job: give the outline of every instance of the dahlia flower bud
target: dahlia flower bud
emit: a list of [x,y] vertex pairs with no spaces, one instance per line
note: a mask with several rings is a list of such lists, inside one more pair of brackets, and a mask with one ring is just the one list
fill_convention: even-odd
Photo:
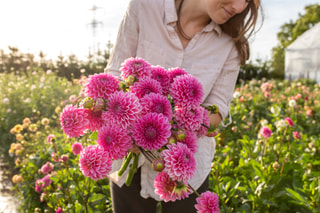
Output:
[[68,161],[68,156],[66,155],[62,155],[60,159],[61,162],[64,162]]
[[174,137],[170,137],[169,140],[169,144],[175,144],[176,142],[175,138]]
[[126,85],[128,86],[132,86],[134,83],[136,79],[135,78],[133,75],[129,75],[125,80]]
[[164,163],[165,163],[163,159],[164,158],[158,158],[154,160],[152,164],[152,167],[155,171],[160,172],[164,169]]
[[94,105],[94,100],[92,98],[88,97],[83,101],[83,107],[87,109],[91,109]]
[[120,91],[122,91],[120,90],[125,91],[127,87],[126,86],[125,82],[121,81],[120,81],[118,85],[119,85],[118,90]]
[[186,134],[185,131],[180,129],[180,131],[179,129],[176,133],[176,139],[179,141],[181,141],[185,139],[186,138]]
[[280,168],[280,164],[278,162],[274,162],[272,165],[272,167],[275,169],[273,170],[278,170]]
[[97,98],[94,105],[93,111],[95,111],[95,112],[99,111],[103,108],[104,104],[104,100],[101,98]]

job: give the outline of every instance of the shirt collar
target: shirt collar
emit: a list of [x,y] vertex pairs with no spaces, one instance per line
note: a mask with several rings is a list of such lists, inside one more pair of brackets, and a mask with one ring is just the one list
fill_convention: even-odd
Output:
[[[170,25],[176,22],[177,20],[177,15],[175,5],[175,0],[165,0],[165,13],[166,21],[167,25]],[[219,37],[221,35],[222,31],[221,27],[217,24],[215,22],[211,21],[203,30],[203,32],[207,32],[214,31],[218,34]]]

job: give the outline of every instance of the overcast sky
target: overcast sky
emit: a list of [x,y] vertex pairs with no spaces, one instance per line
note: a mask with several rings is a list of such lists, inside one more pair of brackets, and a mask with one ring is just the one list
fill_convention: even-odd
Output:
[[[1,1],[0,6],[0,25],[1,29],[0,38],[0,48],[8,53],[8,45],[16,47],[25,53],[28,52],[38,55],[41,50],[47,55],[46,57],[56,60],[59,54],[65,55],[76,54],[78,58],[83,59],[88,55],[89,49],[98,48],[105,49],[108,41],[114,44],[119,24],[127,6],[129,0],[47,0],[12,0],[8,1]],[[304,13],[304,8],[306,5],[319,3],[319,0],[262,0],[265,16],[264,24],[260,30],[251,41],[252,60],[259,58],[265,60],[271,59],[271,48],[277,45],[277,39],[276,35],[279,31],[281,25],[291,20],[295,21],[298,17],[299,13]],[[93,30],[92,23],[97,22],[95,30]],[[98,7],[96,11],[91,10],[94,5]]]

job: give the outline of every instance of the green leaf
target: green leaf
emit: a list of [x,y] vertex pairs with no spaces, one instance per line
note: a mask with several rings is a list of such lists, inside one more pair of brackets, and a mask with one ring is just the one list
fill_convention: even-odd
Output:
[[90,139],[95,140],[93,141],[97,140],[97,138],[98,132],[94,132],[90,135]]
[[103,194],[97,193],[99,194],[95,194],[89,198],[89,202],[94,202],[92,203],[98,202],[104,199],[105,200],[108,198]]
[[288,196],[289,196],[294,199],[298,201],[299,202],[294,202],[300,205],[308,205],[308,201],[307,201],[306,197],[303,196],[294,190],[290,188],[286,188],[286,190],[288,194]]

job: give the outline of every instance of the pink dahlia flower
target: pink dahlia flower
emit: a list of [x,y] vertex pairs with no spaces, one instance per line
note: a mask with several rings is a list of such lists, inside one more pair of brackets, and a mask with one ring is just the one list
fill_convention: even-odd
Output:
[[199,129],[195,132],[197,132],[197,136],[200,137],[206,136],[208,131],[208,129],[204,126],[210,127],[210,123],[208,111],[207,110],[203,108],[203,115],[201,124],[203,124],[206,126],[201,125]]
[[105,178],[111,170],[112,166],[112,161],[107,151],[105,151],[102,147],[95,145],[90,145],[84,149],[80,154],[79,163],[81,172],[86,176],[89,177],[94,180],[97,180]]
[[133,93],[139,98],[141,98],[146,95],[151,93],[155,93],[162,94],[162,88],[160,82],[157,81],[149,77],[147,77],[139,80],[139,81],[134,83],[134,85],[129,88],[129,91]]
[[301,139],[302,138],[301,134],[297,131],[293,131],[295,132],[292,132],[294,138],[297,139]]
[[101,128],[98,133],[97,140],[97,144],[105,149],[109,154],[111,158],[115,160],[123,158],[128,152],[128,148],[129,149],[133,147],[133,142],[131,138],[127,129],[122,128],[117,125],[106,125]]
[[109,95],[113,93],[118,90],[118,86],[119,82],[116,77],[111,74],[107,73],[101,73],[99,74],[95,74],[90,76],[87,80],[86,85],[85,83],[86,91],[87,95],[92,98],[99,98],[108,99]]
[[154,180],[155,193],[160,196],[160,198],[164,200],[165,202],[172,201],[180,200],[188,197],[190,192],[189,187],[188,189],[187,183],[182,183],[178,184],[177,182],[172,180],[167,173],[163,172],[159,172],[156,176]]
[[142,114],[144,115],[151,112],[160,114],[161,113],[162,114],[170,120],[172,119],[172,114],[173,116],[171,104],[167,97],[160,94],[150,93],[152,94],[146,95],[140,100],[140,103],[142,107]]
[[188,74],[185,70],[177,67],[178,68],[172,68],[168,70],[168,75],[170,79],[170,83],[173,83],[174,79],[178,76],[186,74]]
[[291,128],[292,127],[293,127],[294,124],[292,120],[290,119],[292,118],[286,117],[285,120]]
[[197,151],[198,147],[198,138],[196,134],[196,133],[189,131],[186,132],[186,137],[182,140],[178,140],[178,142],[182,143],[186,145],[187,145],[187,146],[194,155]]
[[87,118],[89,122],[88,127],[92,132],[96,131],[102,127],[105,123],[104,119],[102,117],[102,110],[96,111],[95,111],[91,109],[87,109],[86,111],[88,115]]
[[48,162],[44,164],[41,168],[41,172],[44,174],[46,174],[52,171],[54,167],[54,165],[50,162]]
[[136,119],[140,117],[141,107],[139,100],[134,94],[130,93],[129,92],[125,93],[122,91],[118,91],[113,94],[109,97],[106,109],[108,111],[103,111],[102,116],[103,120],[107,123],[120,125],[123,128],[125,128],[132,124]]
[[175,121],[177,122],[178,127],[190,131],[195,131],[199,130],[203,121],[203,116],[204,112],[202,111],[206,110],[202,107],[199,106],[192,109],[188,108],[176,108],[174,114]]
[[72,151],[74,155],[76,155],[80,154],[80,153],[83,149],[83,147],[81,143],[80,142],[76,142],[72,144]]
[[270,92],[272,90],[273,86],[271,83],[267,82],[266,82],[262,84],[261,85],[260,87],[263,92]]
[[196,77],[192,76],[193,75],[185,74],[187,75],[182,75],[175,78],[174,81],[171,85],[171,87],[170,94],[173,99],[176,106],[181,107],[186,107],[190,108],[197,107],[202,103],[202,99],[204,95],[203,87]]
[[267,138],[271,137],[272,133],[272,131],[268,128],[270,127],[262,127],[259,132],[260,133],[262,137]]
[[197,208],[197,213],[219,213],[219,197],[214,193],[209,191],[205,191],[207,192],[202,193],[200,197],[196,198],[197,203],[195,206],[196,210]]
[[132,135],[136,143],[136,145],[140,146],[144,149],[151,150],[155,150],[159,149],[164,145],[168,142],[167,141],[171,134],[171,125],[168,121],[168,120],[164,115],[155,113],[149,113],[145,115],[142,118],[138,119],[134,125],[133,131],[133,135]]
[[71,105],[67,105],[63,110],[63,111],[60,116],[60,120],[63,131],[70,137],[78,137],[84,135],[89,123],[89,121],[87,117],[88,115],[85,109],[78,108]]
[[52,182],[51,178],[50,180],[50,175],[47,175],[41,179],[36,180],[35,185],[35,191],[39,193],[45,188],[51,184]]
[[121,76],[124,80],[129,76],[131,75],[139,79],[140,78],[147,77],[151,75],[151,66],[148,62],[141,58],[138,57],[134,58],[133,57],[126,59],[121,65],[121,69],[120,67],[121,72]]
[[164,159],[165,163],[165,167],[164,171],[168,173],[168,174],[173,180],[182,181],[187,181],[191,179],[194,175],[196,170],[196,161],[194,157],[194,155],[187,146],[188,145],[179,142],[175,144],[170,144],[168,145],[168,149],[162,151],[160,156]]
[[156,80],[161,83],[163,95],[168,95],[169,93],[170,86],[171,82],[170,83],[170,78],[167,71],[162,67],[160,66],[152,66],[151,74],[151,78]]
[[56,141],[55,140],[55,135],[51,134],[50,133],[47,137],[47,143],[52,144],[52,142]]

